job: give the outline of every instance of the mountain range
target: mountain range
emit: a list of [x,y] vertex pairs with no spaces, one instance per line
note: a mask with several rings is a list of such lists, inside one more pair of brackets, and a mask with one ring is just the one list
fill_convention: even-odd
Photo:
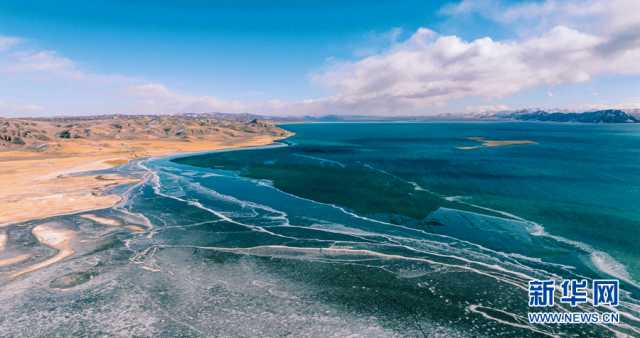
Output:
[[450,121],[463,120],[467,121],[480,120],[505,120],[555,122],[588,123],[640,123],[640,110],[635,110],[627,111],[616,109],[599,110],[580,112],[570,112],[535,110],[524,110],[476,113],[474,114],[452,113],[424,116],[383,116],[361,115],[333,115],[290,117],[263,117],[280,123],[311,122],[373,122],[396,121]]
[[7,149],[25,149],[42,150],[66,139],[107,140],[178,140],[187,141],[217,137],[238,137],[262,134],[266,135],[281,136],[287,135],[287,132],[266,121],[256,118],[252,115],[208,114],[183,114],[179,115],[110,115],[75,117],[35,118],[0,118],[0,150]]
[[489,117],[495,118],[510,119],[524,121],[562,122],[585,123],[639,123],[640,119],[622,110],[611,109],[601,110],[578,113],[572,112],[549,112],[541,110],[533,111],[525,111],[500,113],[496,113]]

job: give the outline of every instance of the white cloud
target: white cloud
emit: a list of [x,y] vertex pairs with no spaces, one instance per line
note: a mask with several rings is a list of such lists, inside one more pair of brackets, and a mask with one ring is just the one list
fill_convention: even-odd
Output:
[[170,90],[164,85],[155,83],[147,83],[145,84],[135,85],[128,88],[128,94],[138,99],[135,110],[152,113],[182,113],[205,112],[244,112],[248,105],[238,101],[231,101],[223,100],[210,96],[197,96],[175,92]]
[[34,104],[30,104],[10,102],[2,100],[0,100],[0,115],[7,116],[13,116],[26,115],[39,112],[43,110],[43,107]]
[[47,50],[35,50],[26,46],[23,39],[15,37],[0,36],[0,67],[0,73],[50,73],[67,75],[71,75],[74,77],[81,76],[82,72],[78,70],[74,62],[68,58],[58,55],[55,51]]
[[378,53],[398,42],[403,33],[403,29],[399,27],[395,27],[387,31],[379,32],[372,31],[364,35],[365,36],[352,46],[354,56],[359,57],[364,57]]
[[23,40],[20,39],[15,37],[3,36],[0,35],[0,51],[2,51],[10,48],[18,44]]
[[[32,83],[34,91],[46,91],[48,86],[58,81],[71,80],[63,83],[65,87],[76,88],[80,91],[89,87],[91,94],[95,95],[96,105],[106,101],[107,105],[96,106],[92,104],[86,107],[70,104],[62,104],[63,108],[57,107],[43,107],[35,105],[19,104],[0,101],[0,114],[17,114],[46,113],[51,110],[64,114],[111,112],[118,108],[117,112],[142,113],[154,113],[207,112],[218,111],[222,112],[269,111],[263,108],[283,106],[281,102],[272,102],[251,104],[238,101],[218,99],[212,96],[199,96],[173,91],[161,84],[148,82],[142,79],[127,76],[99,73],[86,70],[80,67],[77,62],[54,51],[38,49],[24,43],[22,39],[0,37],[0,60],[0,73],[6,79],[18,79]],[[67,106],[75,107],[73,111],[65,110]],[[110,102],[114,103],[112,107],[108,107]],[[71,101],[76,99],[70,96]]]
[[636,0],[560,0],[530,1],[512,4],[497,0],[464,0],[456,4],[444,7],[443,14],[452,16],[472,14],[477,14],[500,23],[507,24],[509,29],[528,33],[544,31],[558,25],[564,25],[587,33],[603,35],[615,39],[617,35],[625,33],[632,35],[634,29],[637,36],[640,23],[640,18],[637,14],[640,7],[640,3]]
[[111,84],[140,82],[140,80],[132,77],[115,74],[110,74],[98,73],[87,70],[79,66],[77,62],[52,50],[48,50],[36,48],[21,38],[0,36],[0,74],[7,76],[45,80],[51,79],[75,80],[87,83],[96,84]]
[[256,102],[232,100],[226,100],[207,95],[199,96],[178,92],[158,83],[145,83],[127,87],[127,94],[134,99],[133,111],[144,113],[186,113],[209,112],[242,113],[252,113],[268,115],[304,115],[324,114],[333,111],[339,106],[345,104],[332,98],[309,99],[297,102],[285,101],[276,99]]
[[[499,20],[517,20],[526,15],[537,17],[554,14],[553,22],[568,17],[567,22],[578,29],[559,24],[546,29],[542,33],[507,41],[496,41],[487,37],[468,42],[456,36],[443,36],[425,28],[420,28],[408,39],[395,45],[387,51],[358,60],[335,63],[323,72],[314,75],[314,80],[336,91],[336,96],[323,100],[336,110],[353,109],[369,113],[390,114],[399,111],[420,113],[431,107],[441,107],[449,101],[466,97],[501,98],[536,86],[584,82],[600,75],[613,74],[640,75],[640,29],[631,30],[640,20],[640,1],[620,1],[591,1],[581,8],[576,1],[557,3],[551,0],[541,4],[528,4],[505,8]],[[447,10],[451,13],[459,13],[483,8],[479,4],[495,3],[484,1],[465,1]],[[608,24],[611,20],[619,20],[618,23],[597,29],[592,28],[581,30],[577,22],[585,17]],[[623,10],[613,7],[624,4]],[[574,9],[577,13],[563,13]]]
[[464,110],[465,112],[470,113],[482,113],[495,112],[504,111],[512,109],[509,105],[501,104],[498,104],[494,105],[478,105],[466,106]]
[[49,73],[61,75],[67,75],[75,78],[84,76],[82,72],[78,70],[74,62],[68,58],[60,56],[55,51],[43,50],[34,52],[28,51],[20,51],[12,53],[9,57],[10,58],[3,70],[9,73],[25,73],[36,72]]

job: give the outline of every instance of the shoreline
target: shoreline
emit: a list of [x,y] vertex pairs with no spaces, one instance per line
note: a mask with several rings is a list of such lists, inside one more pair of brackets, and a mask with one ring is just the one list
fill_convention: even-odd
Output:
[[54,153],[40,153],[29,151],[8,151],[0,152],[0,223],[0,229],[11,225],[52,217],[96,210],[112,207],[122,200],[120,195],[105,192],[117,186],[137,183],[140,179],[114,174],[84,174],[95,171],[115,168],[143,158],[186,155],[214,151],[225,151],[253,147],[266,146],[282,139],[290,137],[292,132],[285,136],[259,135],[234,139],[210,139],[188,142],[172,140],[115,140],[91,142],[83,140],[73,140],[62,143],[61,151]]

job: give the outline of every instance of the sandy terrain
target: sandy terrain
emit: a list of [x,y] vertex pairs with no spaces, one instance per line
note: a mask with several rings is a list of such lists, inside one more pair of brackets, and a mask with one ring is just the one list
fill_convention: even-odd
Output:
[[3,251],[7,241],[7,236],[6,232],[2,231],[0,231],[0,253]]
[[[2,267],[15,264],[23,261],[29,258],[31,256],[27,254],[22,254],[20,255],[14,256],[7,258],[0,258],[0,267]],[[8,238],[7,233],[3,231],[0,231],[0,256],[2,255],[6,245]]]
[[48,266],[56,263],[74,254],[74,251],[71,244],[72,239],[75,238],[75,232],[61,227],[56,223],[44,223],[33,228],[32,233],[40,243],[57,250],[59,252],[47,259],[38,263],[27,267],[12,274],[10,278],[15,278]]
[[[68,214],[110,207],[119,202],[121,198],[114,194],[105,193],[106,189],[118,185],[138,182],[137,180],[114,174],[83,174],[88,171],[104,169],[124,164],[134,158],[165,155],[182,152],[191,152],[270,144],[279,137],[267,135],[255,135],[248,137],[230,139],[226,136],[213,139],[191,141],[171,140],[126,140],[95,141],[79,139],[61,141],[55,148],[55,152],[11,151],[0,151],[0,254],[2,254],[9,240],[6,232],[2,227],[12,224],[64,214]],[[56,254],[44,260],[11,273],[9,278],[16,278],[56,263],[74,254],[73,242],[77,235],[75,231],[67,229],[53,221],[33,227],[32,234],[41,244],[57,250]],[[115,227],[123,226],[120,221],[91,214],[86,214],[81,217],[106,226]],[[13,265],[31,258],[30,254],[20,254],[0,259],[0,267]],[[128,230],[138,233],[144,232],[144,228],[133,225],[125,225]]]
[[[289,136],[288,132],[268,122],[254,119],[250,121],[220,119],[211,114],[167,116],[124,116],[116,115],[89,117],[73,117],[42,119],[0,119],[0,267],[12,266],[32,258],[32,254],[14,248],[10,251],[4,249],[11,245],[11,238],[4,226],[66,214],[72,214],[111,207],[122,199],[108,191],[115,186],[137,183],[137,179],[116,174],[98,174],[90,172],[127,164],[131,159],[159,156],[185,152],[195,152],[271,144],[275,140]],[[20,269],[7,271],[9,278],[15,278],[49,266],[74,255],[78,247],[73,246],[83,241],[83,234],[71,229],[60,223],[50,221],[34,226],[31,232],[41,245],[55,249],[56,254]],[[88,213],[80,216],[106,227],[107,233],[121,227],[135,233],[143,233],[145,229],[136,225],[124,224],[119,220]]]
[[93,214],[85,214],[80,216],[81,217],[95,222],[103,225],[112,226],[120,226],[121,224],[118,220],[114,219],[97,216]]
[[143,157],[167,155],[172,153],[214,150],[226,148],[265,145],[273,142],[276,137],[268,135],[245,136],[241,138],[220,137],[203,140],[184,141],[180,140],[99,140],[73,139],[60,141],[54,151],[46,152],[22,151],[0,151],[0,226],[58,215],[104,208],[114,205],[121,199],[116,195],[103,193],[105,190],[116,185],[134,183],[134,179],[113,175],[76,175],[83,172],[108,168],[123,164],[132,159]]
[[529,140],[488,140],[482,137],[469,137],[466,139],[482,143],[477,146],[463,146],[457,147],[457,149],[466,150],[470,150],[477,149],[483,147],[495,147],[513,145],[538,144],[536,142]]
[[29,254],[19,254],[21,255],[14,256],[7,258],[0,259],[0,267],[8,266],[16,264],[22,262],[31,257]]
[[[99,216],[92,214],[84,214],[79,216],[85,219],[87,219],[99,224],[107,226],[112,228],[111,231],[112,231],[114,227],[122,227],[123,225],[119,220],[112,218],[108,218]],[[124,225],[124,229],[125,228],[134,233],[141,233],[145,231],[145,228],[135,225]]]

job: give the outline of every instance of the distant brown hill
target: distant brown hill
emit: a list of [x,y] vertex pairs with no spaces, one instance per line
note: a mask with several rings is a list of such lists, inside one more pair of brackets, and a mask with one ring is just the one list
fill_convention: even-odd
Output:
[[73,139],[102,140],[182,140],[186,141],[225,137],[234,138],[259,135],[286,136],[288,132],[279,128],[270,122],[258,119],[244,120],[236,118],[226,118],[222,115],[200,114],[191,114],[187,115],[109,115],[85,117],[31,118],[0,118],[0,149],[16,149],[45,150],[59,141]]

